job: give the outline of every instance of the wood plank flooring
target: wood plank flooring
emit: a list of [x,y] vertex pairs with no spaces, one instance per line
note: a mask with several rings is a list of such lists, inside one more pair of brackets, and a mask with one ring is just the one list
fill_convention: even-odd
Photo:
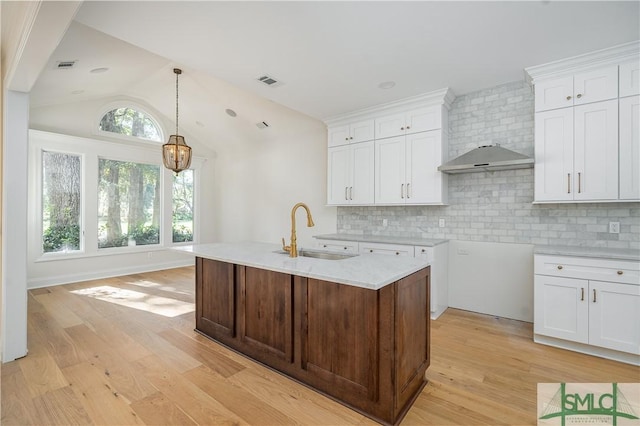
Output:
[[[122,425],[137,424],[160,425],[249,424],[256,425],[306,424],[312,425],[375,424],[371,420],[309,389],[218,345],[194,332],[194,312],[185,313],[185,303],[194,303],[194,268],[189,267],[46,288],[30,291],[28,320],[29,356],[3,365],[1,373],[1,425],[66,425],[77,424]],[[541,382],[640,382],[640,368],[532,343],[532,324],[450,309],[432,324],[432,362],[426,374],[429,382],[403,421],[404,425],[536,424],[536,383]]]

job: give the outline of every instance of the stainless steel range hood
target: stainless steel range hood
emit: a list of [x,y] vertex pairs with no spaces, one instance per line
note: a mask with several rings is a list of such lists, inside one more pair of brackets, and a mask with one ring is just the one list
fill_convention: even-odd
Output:
[[534,160],[524,155],[501,147],[497,144],[478,147],[438,167],[438,170],[447,173],[463,173],[489,171],[508,170],[515,169],[532,168],[534,164]]

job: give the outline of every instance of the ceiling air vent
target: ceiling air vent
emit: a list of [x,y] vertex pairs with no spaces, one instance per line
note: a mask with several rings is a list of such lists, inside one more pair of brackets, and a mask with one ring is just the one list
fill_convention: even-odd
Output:
[[269,124],[267,122],[263,121],[256,124],[256,126],[260,129],[264,129],[269,127]]
[[77,61],[73,60],[71,61],[58,61],[55,68],[58,69],[68,69],[73,68]]
[[276,87],[282,85],[283,83],[275,78],[267,75],[264,75],[256,79],[259,81],[270,87]]

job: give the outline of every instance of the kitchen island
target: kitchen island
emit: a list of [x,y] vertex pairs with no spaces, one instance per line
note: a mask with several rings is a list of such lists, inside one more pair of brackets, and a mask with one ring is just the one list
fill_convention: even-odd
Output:
[[201,333],[249,357],[291,377],[374,419],[387,424],[395,424],[400,421],[426,383],[424,375],[429,363],[430,336],[429,329],[429,265],[425,260],[416,258],[401,258],[366,254],[334,260],[328,260],[301,256],[291,259],[274,244],[247,242],[185,246],[178,249],[196,255],[196,330]]

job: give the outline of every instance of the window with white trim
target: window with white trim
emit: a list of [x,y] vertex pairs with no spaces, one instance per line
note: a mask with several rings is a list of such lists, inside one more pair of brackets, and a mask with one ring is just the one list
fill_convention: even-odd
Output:
[[103,132],[115,133],[119,135],[160,142],[163,140],[163,136],[162,131],[157,121],[150,115],[137,107],[129,106],[121,106],[107,111],[101,118],[98,125],[98,129]]
[[94,256],[102,254],[154,249],[198,242],[197,187],[202,160],[195,158],[190,169],[183,171],[177,176],[162,166],[161,152],[158,147],[142,146],[131,146],[123,142],[109,142],[32,130],[29,139],[29,208],[30,234],[29,250],[31,258],[39,261],[73,257]]

